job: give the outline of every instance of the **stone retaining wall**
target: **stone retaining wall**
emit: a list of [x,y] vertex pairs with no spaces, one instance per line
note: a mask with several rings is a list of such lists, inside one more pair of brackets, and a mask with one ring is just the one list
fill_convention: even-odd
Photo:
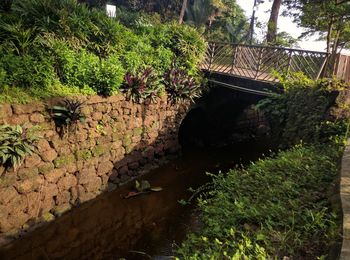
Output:
[[39,133],[43,138],[38,141],[36,153],[26,158],[22,166],[15,170],[6,170],[0,166],[0,238],[8,237],[44,221],[48,221],[68,210],[72,207],[94,198],[103,192],[129,180],[137,175],[139,167],[145,167],[156,157],[160,157],[169,152],[175,152],[179,149],[178,140],[178,130],[181,122],[188,110],[189,102],[173,105],[168,103],[166,97],[160,98],[154,103],[140,105],[125,100],[124,96],[119,95],[106,98],[95,96],[79,98],[85,102],[82,111],[86,118],[85,124],[78,123],[76,130],[72,130],[62,139],[56,131],[55,125],[48,111],[54,105],[58,104],[62,100],[56,99],[25,105],[0,105],[0,123],[36,125]]

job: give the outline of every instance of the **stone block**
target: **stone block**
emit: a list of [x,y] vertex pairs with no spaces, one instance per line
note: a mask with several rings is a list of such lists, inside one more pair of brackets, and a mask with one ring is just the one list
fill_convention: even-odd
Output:
[[112,171],[113,167],[114,167],[113,163],[109,162],[111,161],[105,161],[107,162],[103,162],[98,165],[97,171],[97,175],[101,176],[105,174],[107,174]]
[[11,200],[9,204],[6,205],[7,210],[11,216],[14,216],[22,212],[23,212],[27,211],[28,203],[28,202],[25,195],[18,195],[20,196],[16,196],[13,200]]
[[54,167],[53,163],[48,162],[44,163],[44,162],[38,165],[39,174],[40,173],[42,174],[45,175],[50,172],[54,169]]
[[10,120],[9,119],[10,123],[17,125],[22,125],[26,123],[29,123],[29,119],[28,115],[24,114],[22,115],[20,115],[12,116]]
[[75,156],[73,154],[70,154],[66,155],[62,155],[55,159],[54,162],[55,167],[60,168],[64,167],[64,166],[72,163],[76,161]]
[[96,177],[92,177],[87,183],[83,185],[87,192],[90,193],[96,193],[101,189],[102,183],[101,178],[94,176]]
[[14,187],[8,187],[6,188],[0,188],[0,204],[6,205],[7,204],[17,196],[19,195]]
[[57,157],[58,156],[55,150],[54,149],[50,149],[45,152],[41,154],[41,156],[44,162],[50,162],[54,161]]
[[9,221],[9,217],[7,216],[2,216],[0,212],[0,233],[4,233],[8,232],[14,228],[13,224]]
[[48,141],[44,139],[40,139],[37,143],[36,145],[39,152],[42,153],[46,151],[51,149],[51,147]]
[[55,201],[53,197],[47,196],[45,196],[41,203],[41,208],[40,210],[44,212],[48,212],[52,209],[53,209],[55,205]]
[[9,187],[15,184],[16,183],[17,175],[15,173],[11,172],[5,172],[5,174],[4,175],[0,177],[0,188],[4,188]]
[[69,203],[70,199],[71,199],[71,195],[69,191],[61,191],[63,192],[59,192],[59,193],[56,197],[55,199],[56,205],[60,205],[64,204]]
[[64,176],[65,172],[65,170],[61,168],[59,169],[55,169],[48,173],[44,176],[47,182],[52,183],[57,183],[58,180],[63,176]]
[[100,112],[93,112],[91,117],[94,121],[98,121],[102,120],[102,116],[104,115]]
[[134,163],[130,163],[128,166],[129,169],[134,170],[138,169],[139,167],[139,163],[137,162],[132,162]]
[[111,146],[110,148],[110,144],[100,144],[96,146],[92,149],[92,154],[97,157],[102,155],[107,154],[109,153]]
[[15,187],[18,192],[18,193],[23,194],[29,193],[29,192],[38,190],[43,183],[43,179],[39,176],[34,179],[29,179],[21,181],[16,182]]
[[41,159],[39,155],[37,154],[33,154],[31,155],[26,157],[25,160],[25,167],[28,168],[32,168],[40,164],[41,163]]
[[118,170],[118,171],[120,175],[127,175],[129,171],[128,166],[124,166],[122,167]]
[[95,95],[93,96],[92,96],[88,99],[86,104],[94,104],[106,102],[106,99],[100,96],[96,95]]
[[91,193],[85,192],[87,193],[81,193],[78,200],[80,202],[78,203],[83,203],[91,200],[95,198],[96,198],[96,194],[95,193]]
[[75,176],[71,174],[63,177],[58,181],[57,185],[60,192],[69,190],[71,188],[77,185],[77,180]]
[[41,123],[45,122],[45,118],[42,114],[38,113],[33,113],[35,114],[31,114],[29,119],[31,119],[29,120],[33,123]]
[[63,214],[67,212],[71,209],[71,205],[68,203],[67,203],[60,205],[56,206],[53,210],[54,215],[58,217],[62,216]]
[[20,168],[17,173],[19,180],[29,180],[37,178],[39,176],[39,172],[38,168]]
[[78,182],[80,185],[89,183],[89,181],[95,177],[96,177],[96,169],[93,167],[89,167],[91,168],[84,169],[77,174]]
[[35,102],[37,103],[33,103],[24,105],[16,104],[12,105],[13,111],[16,114],[29,114],[35,112],[40,112],[45,110],[45,106],[44,104],[40,102]]
[[42,192],[45,198],[49,197],[53,198],[53,197],[58,195],[59,191],[58,190],[58,185],[50,183],[48,184],[46,184],[43,188]]
[[26,213],[31,217],[36,217],[40,210],[40,206],[41,196],[42,196],[40,192],[32,192],[25,195],[27,202],[28,203]]
[[1,106],[0,104],[0,119],[6,118],[10,118],[12,115],[12,109],[10,105],[6,104],[2,104]]

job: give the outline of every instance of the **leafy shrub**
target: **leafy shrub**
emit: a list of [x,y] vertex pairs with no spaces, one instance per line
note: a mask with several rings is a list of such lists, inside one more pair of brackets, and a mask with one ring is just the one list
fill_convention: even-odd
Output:
[[0,165],[4,165],[6,167],[13,167],[15,168],[19,166],[27,155],[31,155],[35,149],[34,143],[39,139],[33,135],[29,130],[18,125],[14,126],[5,124],[0,126]]
[[327,254],[329,249],[339,238],[339,215],[332,211],[328,198],[328,191],[338,172],[337,161],[341,155],[341,151],[338,146],[330,145],[304,147],[298,146],[286,151],[279,152],[276,157],[263,159],[251,164],[248,168],[232,170],[226,174],[213,175],[213,188],[208,195],[200,198],[199,203],[203,228],[198,234],[193,234],[182,245],[178,251],[182,259],[280,259],[285,256],[298,259],[306,257],[315,259],[322,254]]
[[296,74],[292,79],[286,79],[280,78],[284,90],[283,94],[270,97],[259,102],[257,108],[262,110],[265,114],[270,122],[273,134],[278,141],[286,146],[290,145],[297,144],[301,141],[309,143],[326,141],[327,137],[319,131],[323,122],[327,121],[327,112],[335,101],[335,96],[333,91],[343,85],[330,82],[323,81],[314,81],[309,79],[301,74]]
[[198,66],[201,62],[204,57],[206,49],[206,45],[204,40],[195,28],[185,25],[180,25],[176,23],[168,23],[166,24],[160,24],[152,26],[148,26],[140,27],[137,33],[148,39],[151,45],[157,48],[161,47],[170,50],[174,54],[173,57],[176,57],[178,65],[187,71],[191,75],[196,75],[198,72]]
[[6,54],[0,57],[0,66],[2,66],[3,80],[4,85],[14,86],[18,86],[26,88],[32,87],[36,87],[40,88],[51,85],[55,82],[56,78],[52,64],[50,59],[41,57],[40,52],[37,57],[27,54],[28,55],[19,56],[12,54]]
[[106,59],[100,60],[96,55],[83,50],[77,53],[68,49],[64,49],[59,55],[60,55],[57,67],[62,76],[62,80],[65,84],[82,88],[88,86],[99,94],[106,95],[111,95],[117,91],[122,83],[124,74],[124,70],[122,67],[121,63],[115,55]]
[[99,66],[94,68],[93,73],[90,79],[90,87],[96,91],[99,95],[109,96],[116,93],[119,89],[123,81],[124,76],[125,72],[120,62],[117,57],[111,57],[106,60],[102,60]]
[[135,74],[128,72],[125,77],[125,83],[121,90],[126,93],[127,97],[134,102],[141,102],[148,98],[152,100],[160,94],[162,86],[159,79],[152,69],[153,68],[145,68],[141,73]]
[[177,103],[181,100],[189,99],[193,101],[195,97],[196,98],[200,96],[201,92],[201,86],[194,77],[188,75],[186,71],[181,69],[173,68],[167,72],[164,78],[165,89],[167,93],[169,98],[173,103]]

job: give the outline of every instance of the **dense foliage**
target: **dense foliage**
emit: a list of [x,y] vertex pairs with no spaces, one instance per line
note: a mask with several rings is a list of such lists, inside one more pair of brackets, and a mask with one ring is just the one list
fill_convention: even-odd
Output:
[[21,92],[23,96],[45,96],[74,94],[78,93],[89,94],[111,95],[117,92],[124,83],[126,73],[137,74],[148,68],[152,68],[156,76],[161,78],[174,62],[189,75],[198,77],[198,65],[202,60],[205,50],[205,42],[197,31],[191,27],[174,23],[162,23],[141,16],[127,27],[122,24],[116,19],[109,18],[103,10],[90,8],[73,0],[22,0],[14,0],[10,10],[1,12],[0,21],[0,95],[5,99],[22,102],[23,100],[11,94],[11,90],[17,94]]
[[333,211],[328,199],[333,182],[338,172],[337,162],[341,151],[340,147],[328,145],[303,147],[297,146],[289,150],[281,152],[275,157],[263,159],[242,170],[234,169],[227,173],[214,176],[213,184],[214,188],[207,195],[199,199],[203,229],[197,234],[192,234],[182,245],[178,251],[181,259],[272,259],[276,257],[281,260],[284,256],[300,259],[307,258],[314,259],[318,256],[327,254],[331,244],[336,243],[339,238],[339,216]]
[[34,145],[38,138],[26,128],[24,128],[18,125],[12,126],[5,124],[0,126],[0,165],[7,167],[18,167],[23,161],[26,156],[32,154],[34,151],[35,147]]
[[344,84],[340,82],[336,81],[331,82],[325,79],[316,81],[311,80],[299,73],[290,78],[286,79],[279,77],[283,88],[283,94],[270,97],[263,100],[256,107],[262,110],[268,118],[272,130],[272,134],[276,142],[286,146],[297,144],[302,141],[306,143],[321,142],[327,142],[330,136],[334,135],[338,130],[343,131],[346,126],[346,122],[342,121],[329,121],[328,114],[329,109],[335,102],[338,92],[344,88]]

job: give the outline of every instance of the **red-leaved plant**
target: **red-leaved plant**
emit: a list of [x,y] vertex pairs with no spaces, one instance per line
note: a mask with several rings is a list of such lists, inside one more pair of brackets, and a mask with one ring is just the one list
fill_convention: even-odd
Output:
[[164,80],[165,89],[171,102],[176,103],[182,100],[189,99],[192,101],[196,98],[200,97],[202,91],[199,82],[195,78],[191,76],[184,70],[176,67],[172,67],[165,75]]
[[140,73],[134,73],[128,72],[125,76],[125,82],[121,89],[126,95],[128,99],[134,102],[141,102],[149,98],[152,102],[159,94],[163,86],[162,85],[157,75],[154,73],[152,68],[146,68]]

